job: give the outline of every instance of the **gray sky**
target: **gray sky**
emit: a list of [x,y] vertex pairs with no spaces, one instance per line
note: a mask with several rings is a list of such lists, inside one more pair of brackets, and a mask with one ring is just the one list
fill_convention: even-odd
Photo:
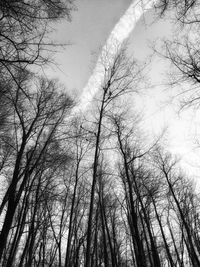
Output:
[[95,62],[101,48],[104,44],[114,26],[132,1],[130,0],[80,0],[76,1],[77,11],[73,12],[72,17],[72,22],[70,23],[66,22],[59,26],[55,35],[55,39],[65,43],[69,41],[73,44],[65,49],[65,51],[56,56],[56,61],[60,64],[60,68],[63,73],[56,71],[55,76],[58,75],[69,89],[80,92],[86,83],[96,62]]
[[[96,62],[96,58],[109,35],[111,31],[132,2],[132,0],[76,0],[77,9],[78,10],[72,13],[72,23],[65,22],[58,26],[53,37],[56,41],[65,43],[70,42],[73,44],[69,46],[66,49],[56,56],[56,61],[59,65],[60,71],[55,69],[54,76],[59,75],[64,82],[69,88],[80,92],[86,83]],[[152,24],[154,16],[153,12],[149,12],[137,25],[137,26],[130,36],[130,50],[137,59],[145,59],[146,56],[152,52],[148,45],[150,45],[149,40],[152,41],[162,36],[169,34],[169,28],[167,22],[157,23]],[[165,31],[162,30],[164,26]]]
[[[62,51],[56,56],[56,61],[59,65],[59,70],[54,67],[54,71],[51,71],[50,75],[59,78],[71,92],[78,96],[80,95],[88,80],[96,63],[97,57],[115,25],[131,4],[132,0],[80,0],[75,2],[78,10],[73,13],[71,23],[65,22],[57,28],[56,32],[52,37],[59,42],[70,42],[73,44]],[[144,111],[144,120],[145,130],[148,134],[153,136],[160,133],[163,127],[168,127],[168,136],[167,145],[171,152],[175,153],[183,157],[183,165],[190,169],[192,165],[196,164],[198,157],[196,153],[194,139],[197,129],[194,116],[189,112],[185,112],[179,118],[176,113],[177,107],[169,103],[171,92],[164,90],[164,87],[157,85],[163,82],[164,76],[169,66],[165,61],[155,56],[149,68],[149,77],[156,87],[148,89],[139,96],[135,101],[138,108]],[[155,16],[154,12],[150,11],[139,21],[128,39],[129,45],[128,49],[129,53],[134,55],[139,60],[146,60],[152,54],[151,43],[157,41],[163,37],[170,38],[174,28],[167,21],[159,21],[153,23]],[[193,169],[195,174],[197,169]]]

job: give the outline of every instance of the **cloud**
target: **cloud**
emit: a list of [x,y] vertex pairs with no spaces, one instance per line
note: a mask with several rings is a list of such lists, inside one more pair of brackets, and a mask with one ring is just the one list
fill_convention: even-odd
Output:
[[[80,97],[79,103],[75,106],[73,110],[73,115],[80,111],[82,112],[87,109],[88,104],[89,104],[99,89],[103,81],[105,72],[105,65],[109,66],[113,64],[112,63],[114,57],[124,42],[129,36],[134,29],[136,25],[140,18],[144,15],[146,11],[150,10],[153,6],[157,0],[140,0],[136,1],[133,1],[127,10],[115,26],[108,38],[99,56],[95,67],[92,74],[89,79],[87,84],[84,88]],[[102,58],[106,59],[102,65]]]

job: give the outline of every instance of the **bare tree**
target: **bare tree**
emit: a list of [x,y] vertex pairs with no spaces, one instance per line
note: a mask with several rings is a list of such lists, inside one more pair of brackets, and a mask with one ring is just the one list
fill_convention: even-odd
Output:
[[97,181],[97,177],[99,161],[99,157],[101,153],[102,134],[102,130],[106,114],[110,108],[112,103],[121,96],[124,95],[133,90],[135,90],[133,83],[139,80],[139,70],[135,71],[135,62],[131,62],[126,58],[124,50],[121,50],[114,58],[113,62],[111,66],[107,66],[106,59],[102,59],[102,63],[104,67],[105,71],[105,78],[103,83],[99,91],[101,96],[97,96],[99,100],[98,114],[97,122],[96,120],[97,129],[94,129],[95,139],[95,147],[93,165],[92,183],[90,201],[89,215],[88,219],[87,242],[86,256],[85,267],[91,267],[91,244],[93,239],[92,235],[93,215],[96,185]]
[[2,72],[7,71],[11,73],[15,68],[24,68],[30,64],[38,64],[47,60],[48,59],[42,56],[43,51],[48,44],[45,40],[46,33],[48,33],[49,24],[65,17],[70,20],[70,15],[73,5],[72,6],[73,1],[71,0],[64,1],[46,0],[29,1],[28,3],[25,1],[8,1],[2,0],[0,4],[0,34],[1,38],[0,61],[0,68]]
[[[12,132],[14,140],[14,150],[13,161],[7,173],[8,187],[1,204],[1,212],[7,204],[6,212],[3,221],[3,225],[1,231],[1,246],[0,253],[1,257],[6,245],[8,236],[18,204],[28,183],[35,171],[43,162],[44,155],[48,163],[48,156],[50,161],[51,153],[55,152],[59,147],[58,138],[59,137],[58,132],[60,126],[63,122],[63,120],[72,103],[70,99],[65,94],[57,92],[57,90],[55,82],[42,79],[37,80],[34,88],[32,88],[32,92],[27,89],[28,82],[26,77],[22,76],[19,76],[20,87],[23,87],[23,91],[18,88],[9,93],[9,100],[12,106],[12,125],[13,123]],[[57,150],[57,159],[61,159]],[[54,157],[54,163],[56,163],[56,159]]]
[[[185,207],[186,200],[188,197],[187,193],[183,192],[188,190],[188,186],[184,185],[184,180],[181,174],[176,174],[175,170],[174,170],[176,163],[176,161],[171,158],[170,154],[164,153],[166,154],[162,154],[161,150],[158,149],[155,155],[155,161],[158,167],[161,172],[161,177],[165,178],[168,186],[169,193],[172,199],[176,208],[177,215],[180,220],[183,227],[183,232],[188,253],[191,263],[192,266],[198,266],[200,261],[198,249],[195,244],[195,242],[193,238],[192,227],[187,219],[187,217],[186,213],[190,210],[190,206],[188,202]],[[180,198],[182,198],[183,196],[184,200]]]
[[155,6],[159,11],[161,15],[166,14],[168,10],[174,11],[176,16],[176,19],[183,24],[186,24],[197,23],[200,21],[199,19],[199,15],[198,11],[199,5],[200,4],[199,0],[187,0],[183,1],[179,0],[159,0],[157,4]]

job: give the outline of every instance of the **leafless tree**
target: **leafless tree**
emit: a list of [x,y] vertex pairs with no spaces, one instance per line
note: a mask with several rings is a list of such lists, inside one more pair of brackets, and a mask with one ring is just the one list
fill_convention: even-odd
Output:
[[9,93],[8,98],[12,107],[12,137],[14,141],[13,144],[13,160],[5,177],[8,179],[8,187],[1,204],[1,213],[4,209],[6,210],[1,231],[1,244],[0,255],[2,256],[3,250],[5,249],[8,237],[19,202],[27,185],[37,169],[44,163],[44,156],[48,165],[53,160],[55,164],[61,160],[65,161],[67,157],[62,157],[62,150],[59,146],[59,136],[58,132],[61,124],[62,126],[63,120],[71,105],[72,101],[65,94],[57,92],[56,84],[54,81],[50,81],[39,78],[36,82],[31,91],[27,89],[28,82],[26,77],[23,76],[19,76],[19,82],[22,89],[15,88]]
[[92,184],[91,189],[90,204],[88,221],[87,242],[86,256],[85,267],[91,267],[91,244],[93,239],[92,234],[92,227],[93,223],[95,194],[99,161],[99,158],[101,153],[101,149],[103,126],[105,118],[107,113],[111,107],[111,105],[115,100],[120,98],[121,96],[131,92],[131,91],[136,90],[134,87],[134,83],[138,82],[139,78],[139,73],[138,68],[136,71],[136,66],[135,62],[131,62],[126,58],[124,50],[120,50],[113,59],[113,63],[107,67],[105,58],[102,58],[102,63],[104,67],[105,71],[105,78],[97,96],[99,100],[98,107],[98,111],[96,125],[98,126],[94,129],[95,141],[95,147],[93,165]]

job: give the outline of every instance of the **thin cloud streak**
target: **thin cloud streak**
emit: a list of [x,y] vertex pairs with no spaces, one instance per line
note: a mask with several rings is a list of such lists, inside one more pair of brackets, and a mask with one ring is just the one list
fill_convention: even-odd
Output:
[[[118,23],[115,26],[108,38],[99,56],[95,67],[92,74],[89,79],[87,84],[84,88],[80,97],[79,103],[75,106],[72,113],[75,114],[79,112],[84,112],[87,108],[88,105],[95,95],[100,87],[104,79],[105,69],[105,65],[108,66],[112,65],[113,59],[116,54],[134,29],[137,23],[142,16],[149,10],[154,6],[157,0],[140,0],[138,1],[133,1],[125,13],[120,19]],[[102,65],[102,58],[107,61]]]

